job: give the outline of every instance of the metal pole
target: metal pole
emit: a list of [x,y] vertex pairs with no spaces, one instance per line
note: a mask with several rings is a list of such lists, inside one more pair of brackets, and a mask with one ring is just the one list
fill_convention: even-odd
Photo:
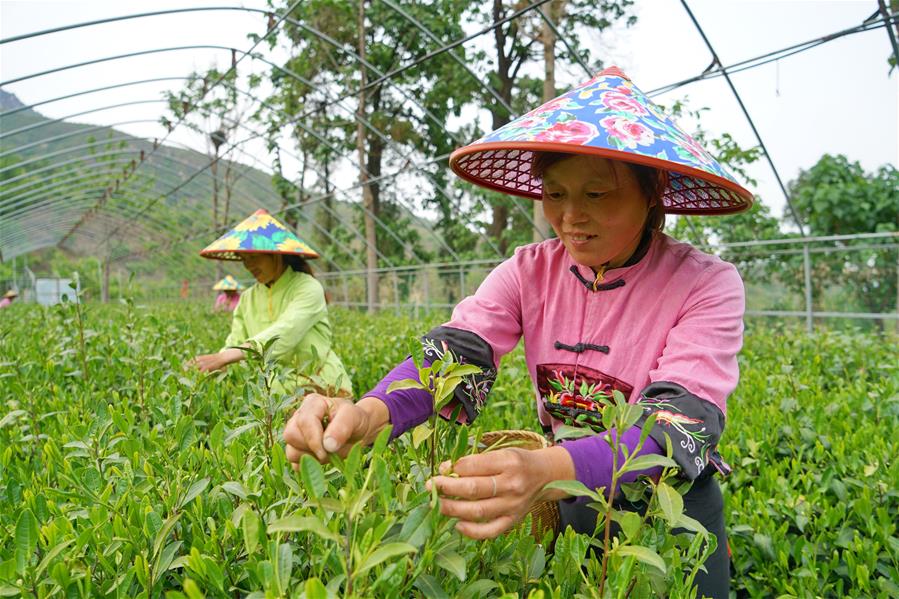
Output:
[[465,281],[464,266],[460,266],[459,274],[460,282],[460,291],[459,302],[466,297],[466,290]]
[[812,298],[811,275],[811,269],[809,248],[806,242],[803,246],[804,287],[805,291],[806,317],[806,325],[807,333],[811,334],[813,331],[813,311]]
[[108,303],[110,298],[109,289],[110,269],[109,254],[107,254],[104,259],[104,265],[102,285],[102,303]]
[[427,268],[423,268],[422,271],[424,279],[423,284],[424,282],[423,297],[424,305],[426,310],[430,311],[429,281],[430,275]]
[[398,276],[395,270],[392,280],[394,292],[394,299],[395,312],[398,316],[400,312],[400,302],[399,291]]
[[341,274],[340,276],[342,285],[344,305],[346,308],[349,304],[349,298],[348,287],[345,275]]
[[783,194],[795,222],[801,235],[805,236],[804,223],[795,209],[786,188],[772,159],[748,111],[722,63],[710,42],[687,4],[686,0],[681,0],[682,5],[705,43],[713,59],[713,64],[719,68],[756,138]]
[[891,27],[889,16],[889,12],[885,4],[884,0],[878,0],[879,11],[883,18],[893,51],[895,62],[896,60],[896,68],[899,69],[899,43]]

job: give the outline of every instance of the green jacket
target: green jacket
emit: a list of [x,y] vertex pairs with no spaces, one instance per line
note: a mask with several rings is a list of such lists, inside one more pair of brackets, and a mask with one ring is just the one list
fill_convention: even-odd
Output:
[[[279,337],[271,349],[271,356],[279,362],[295,370],[297,374],[294,388],[314,386],[333,395],[337,394],[352,395],[351,382],[341,361],[332,349],[332,332],[322,285],[314,277],[288,268],[270,288],[257,282],[242,294],[233,316],[231,331],[226,341],[226,346],[237,346],[251,340],[264,344],[274,337]],[[293,391],[278,385],[281,391]]]

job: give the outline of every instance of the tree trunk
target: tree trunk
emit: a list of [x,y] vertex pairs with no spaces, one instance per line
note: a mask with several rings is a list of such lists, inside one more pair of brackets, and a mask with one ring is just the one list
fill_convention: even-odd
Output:
[[[360,71],[360,87],[357,111],[357,149],[360,172],[359,174],[363,197],[363,203],[367,211],[364,216],[365,230],[367,245],[367,268],[368,312],[374,312],[377,308],[379,302],[378,293],[378,263],[376,249],[377,245],[375,222],[371,215],[376,214],[375,200],[365,168],[366,162],[365,150],[366,140],[366,134],[362,121],[365,115],[365,111],[367,76],[364,66]],[[360,62],[365,60],[365,13],[364,0],[359,0],[357,25],[358,37],[358,51]]]
[[[556,94],[555,83],[555,47],[556,37],[554,32],[547,22],[543,20],[541,35],[544,52],[544,69],[543,102],[547,102],[555,98]],[[533,204],[533,218],[534,222],[533,241],[539,242],[550,237],[550,228],[544,216],[542,202],[536,200]],[[562,8],[560,0],[552,0],[548,5],[547,16],[552,23],[556,24]]]
[[[496,74],[499,85],[497,92],[505,101],[507,105],[511,105],[512,88],[514,82],[510,73],[512,61],[506,53],[507,34],[501,27],[497,27],[493,30],[497,59],[497,67]],[[503,234],[508,224],[510,208],[500,202],[492,206],[492,221],[488,228],[488,234],[493,237],[499,250],[505,255],[508,243]],[[491,103],[491,108],[493,131],[508,123],[511,118],[503,106],[497,103]],[[503,18],[504,14],[503,0],[493,0],[493,18],[495,22]],[[509,28],[514,27],[514,23]]]
[[225,185],[224,193],[225,191],[223,214],[221,221],[224,226],[227,226],[229,222],[229,215],[232,192],[235,178],[232,173],[232,164],[229,160],[226,165],[225,176],[224,175]]

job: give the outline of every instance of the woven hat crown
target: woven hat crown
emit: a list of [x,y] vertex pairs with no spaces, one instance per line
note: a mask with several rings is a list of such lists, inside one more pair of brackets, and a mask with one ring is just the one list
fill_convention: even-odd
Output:
[[542,179],[531,172],[535,154],[545,152],[581,154],[653,167],[668,172],[668,183],[661,196],[665,212],[677,214],[723,214],[743,211],[752,204],[752,196],[721,164],[640,91],[619,68],[611,67],[566,93],[521,116],[473,143],[457,150],[450,156],[450,167],[462,178],[483,187],[533,199],[542,199]]

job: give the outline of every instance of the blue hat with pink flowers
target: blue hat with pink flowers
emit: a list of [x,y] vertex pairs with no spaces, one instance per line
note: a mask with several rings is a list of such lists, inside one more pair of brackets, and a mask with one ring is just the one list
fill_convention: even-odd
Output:
[[619,68],[611,67],[563,95],[512,121],[477,141],[455,151],[450,158],[450,166],[458,176],[480,186],[532,199],[542,199],[542,179],[532,174],[532,165],[535,153],[549,152],[588,155],[653,167],[667,172],[668,183],[661,196],[666,213],[677,214],[725,214],[743,211],[751,206],[753,196],[703,148],[634,85]]

